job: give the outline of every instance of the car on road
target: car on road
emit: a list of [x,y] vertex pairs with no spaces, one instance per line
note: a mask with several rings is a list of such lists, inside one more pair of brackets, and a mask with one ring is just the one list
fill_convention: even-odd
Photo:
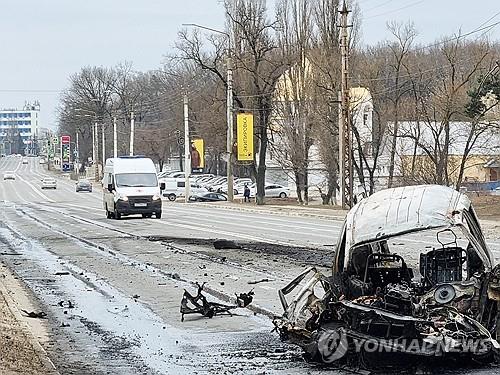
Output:
[[16,178],[15,173],[13,172],[7,171],[9,172],[5,172],[3,176],[3,180],[15,180]]
[[221,193],[211,192],[207,192],[205,193],[192,195],[189,197],[189,201],[196,202],[210,202],[227,201],[227,196]]
[[45,158],[40,158],[39,160],[39,164],[42,164],[40,165],[46,164],[46,162]]
[[57,187],[57,181],[53,178],[50,177],[46,177],[41,180],[41,189],[56,189]]
[[[466,195],[446,186],[421,185],[393,188],[380,191],[362,200],[349,211],[342,226],[333,259],[332,274],[326,275],[311,266],[278,292],[284,312],[283,316],[273,320],[281,339],[302,347],[309,359],[339,366],[347,364],[368,369],[376,368],[379,374],[390,368],[392,373],[399,367],[417,366],[423,362],[439,366],[448,363],[468,365],[472,362],[480,364],[492,362],[500,351],[500,266],[486,244],[479,222],[470,200]],[[293,298],[286,298],[292,292],[296,293]]]
[[86,191],[88,192],[92,192],[92,185],[90,181],[83,179],[84,180],[79,180],[76,184],[76,192]]
[[22,164],[28,164],[28,159],[24,157],[22,160]]

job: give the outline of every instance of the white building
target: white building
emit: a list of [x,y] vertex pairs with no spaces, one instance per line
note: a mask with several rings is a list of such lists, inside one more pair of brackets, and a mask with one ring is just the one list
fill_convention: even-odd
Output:
[[[36,143],[38,136],[38,132],[40,125],[40,105],[38,102],[30,103],[27,102],[22,109],[6,109],[0,110],[0,153],[5,154],[19,153],[36,154]],[[22,149],[21,142],[24,146],[24,150]]]

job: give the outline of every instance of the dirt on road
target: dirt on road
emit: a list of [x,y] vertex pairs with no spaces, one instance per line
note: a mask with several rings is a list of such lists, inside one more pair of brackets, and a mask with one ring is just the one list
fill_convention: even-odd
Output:
[[47,375],[57,374],[42,348],[35,340],[27,326],[22,319],[19,311],[8,292],[13,293],[11,289],[6,286],[5,280],[12,277],[7,269],[2,265],[0,265],[0,373],[4,375],[18,374],[29,375]]

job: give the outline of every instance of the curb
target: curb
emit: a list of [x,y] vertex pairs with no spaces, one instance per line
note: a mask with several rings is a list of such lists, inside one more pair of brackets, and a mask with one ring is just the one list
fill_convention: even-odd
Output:
[[[286,211],[286,210],[281,211],[277,211],[266,209],[260,209],[248,207],[225,206],[214,204],[199,202],[195,205],[206,207],[229,210],[246,212],[261,213],[269,214],[277,216],[305,217],[313,217],[322,219],[326,219],[339,221],[343,221],[345,217],[345,213],[341,216],[337,215],[326,215],[309,212]],[[297,209],[298,211],[302,210],[306,211],[308,209]]]

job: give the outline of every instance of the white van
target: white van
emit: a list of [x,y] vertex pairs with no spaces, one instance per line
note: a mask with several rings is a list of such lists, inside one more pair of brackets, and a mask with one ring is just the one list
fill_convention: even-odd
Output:
[[[185,196],[185,178],[163,178],[159,181],[165,184],[165,188],[162,192],[162,196],[167,197],[170,201],[176,201],[177,197],[181,197]],[[190,194],[199,194],[207,192],[209,190],[201,186],[195,182],[190,182]]]
[[154,214],[156,218],[161,218],[162,212],[161,189],[164,189],[164,184],[159,185],[155,167],[153,161],[149,158],[134,156],[125,156],[121,157],[107,159],[104,171],[103,184],[103,204],[107,218],[111,218],[120,219],[122,215],[141,214],[146,218],[150,217]]

